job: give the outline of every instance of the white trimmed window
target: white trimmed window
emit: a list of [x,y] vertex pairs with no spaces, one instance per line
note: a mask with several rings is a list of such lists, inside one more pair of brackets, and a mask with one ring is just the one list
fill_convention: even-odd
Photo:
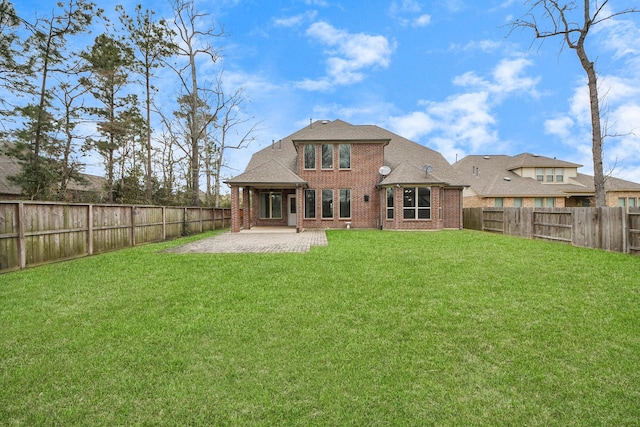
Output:
[[316,190],[311,189],[307,189],[305,192],[305,196],[304,200],[305,204],[304,209],[304,214],[305,218],[310,219],[316,219]]
[[331,144],[322,144],[321,148],[322,158],[322,163],[321,165],[322,169],[332,169],[333,167],[333,145]]
[[386,218],[389,219],[393,219],[394,217],[394,189],[392,188],[387,188],[386,191]]
[[431,187],[413,187],[411,188],[404,188],[403,199],[403,219],[431,219]]
[[282,218],[282,194],[279,192],[261,192],[259,197],[260,203],[260,217],[263,219],[277,219]]
[[339,144],[339,169],[351,169],[351,144]]
[[333,190],[322,190],[322,219],[329,219],[333,218]]
[[304,169],[316,169],[316,144],[305,144],[304,147]]
[[350,189],[340,189],[339,192],[340,203],[339,208],[339,218],[351,218],[351,196]]

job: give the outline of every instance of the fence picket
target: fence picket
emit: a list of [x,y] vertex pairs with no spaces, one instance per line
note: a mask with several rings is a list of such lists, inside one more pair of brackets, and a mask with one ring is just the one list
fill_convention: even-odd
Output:
[[640,255],[640,208],[631,208],[627,211],[622,207],[613,207],[609,208],[463,208],[464,228],[485,231],[502,232],[508,235],[570,243],[576,246]]
[[231,218],[230,208],[197,208],[119,205],[72,204],[51,202],[13,201],[0,201],[0,272],[15,270],[30,266],[90,255],[97,253],[153,242],[161,241],[177,237],[187,233],[192,234],[215,229],[217,220],[219,228],[223,228],[226,220]]

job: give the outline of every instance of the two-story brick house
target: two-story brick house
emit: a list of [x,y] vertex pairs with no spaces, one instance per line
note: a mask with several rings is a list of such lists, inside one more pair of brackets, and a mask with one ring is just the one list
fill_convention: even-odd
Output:
[[244,173],[225,182],[231,187],[232,216],[232,232],[257,226],[283,226],[296,227],[300,232],[306,228],[348,228],[413,229],[434,230],[446,228],[460,228],[462,224],[462,190],[464,186],[458,175],[441,154],[374,125],[352,125],[340,120],[330,121],[324,120],[315,122],[259,151],[253,155]]

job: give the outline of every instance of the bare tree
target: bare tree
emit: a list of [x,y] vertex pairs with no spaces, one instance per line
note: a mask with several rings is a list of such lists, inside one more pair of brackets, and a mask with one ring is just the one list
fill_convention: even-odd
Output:
[[[214,198],[214,203],[215,207],[220,207],[220,198],[221,176],[222,170],[225,165],[225,152],[229,150],[246,148],[256,138],[255,133],[257,129],[258,123],[248,124],[255,119],[252,117],[243,117],[240,113],[240,107],[246,100],[244,93],[244,89],[240,88],[228,97],[223,96],[219,116],[216,125],[217,131],[215,137],[215,153],[213,166]],[[221,86],[219,82],[220,91],[222,94]]]
[[181,82],[183,93],[187,101],[186,115],[185,119],[188,127],[187,137],[189,141],[190,151],[190,176],[189,189],[191,193],[191,203],[196,207],[199,203],[200,158],[202,142],[208,127],[216,119],[216,115],[203,110],[204,102],[199,92],[202,88],[198,78],[198,62],[202,56],[206,61],[216,62],[219,58],[219,51],[210,44],[210,39],[223,36],[223,32],[216,32],[214,26],[203,28],[200,21],[208,16],[196,10],[193,1],[185,0],[173,0],[172,5],[175,15],[176,30],[178,39],[175,44],[178,48],[178,55],[186,59],[186,63],[182,65],[175,64],[171,66]]
[[603,167],[603,140],[605,132],[602,127],[601,121],[600,100],[598,93],[598,83],[596,67],[587,52],[585,45],[588,35],[593,27],[598,24],[624,14],[638,12],[637,8],[629,8],[618,11],[610,12],[607,7],[609,0],[597,1],[583,0],[579,2],[572,0],[537,0],[524,3],[530,5],[529,11],[524,18],[513,21],[513,27],[529,28],[533,30],[537,39],[560,37],[564,46],[574,50],[587,76],[588,82],[592,131],[592,153],[594,169],[594,181],[596,206],[601,207],[606,206],[605,177]]

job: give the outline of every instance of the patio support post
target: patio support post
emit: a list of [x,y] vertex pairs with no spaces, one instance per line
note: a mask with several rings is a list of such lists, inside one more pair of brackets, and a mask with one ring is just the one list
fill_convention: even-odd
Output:
[[304,189],[298,185],[296,188],[296,212],[297,220],[296,218],[297,228],[297,232],[303,232],[304,230],[303,222],[304,214],[303,210],[304,208]]
[[231,232],[239,232],[241,227],[241,219],[239,205],[239,187],[235,185],[231,185]]
[[250,207],[251,205],[250,200],[252,191],[250,187],[243,187],[243,212],[244,210],[243,219],[243,227],[248,231],[251,227],[251,219],[253,214]]

